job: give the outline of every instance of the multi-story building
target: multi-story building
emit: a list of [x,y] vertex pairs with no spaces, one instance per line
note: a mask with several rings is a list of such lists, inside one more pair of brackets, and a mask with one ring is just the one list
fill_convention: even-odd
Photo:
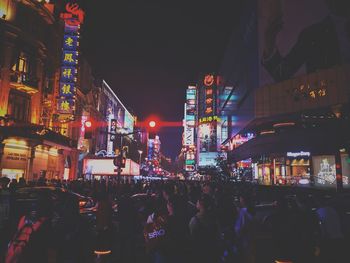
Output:
[[[324,4],[328,1],[311,0],[306,2],[281,4],[278,0],[268,7],[266,1],[258,0],[245,1],[239,26],[234,31],[219,73],[223,76],[225,86],[232,86],[232,104],[225,109],[230,120],[229,130],[230,136],[222,145],[229,147],[229,159],[236,167],[262,184],[301,184],[310,183],[320,186],[336,186],[348,185],[350,172],[349,151],[349,93],[348,87],[350,68],[346,50],[350,48],[349,42],[345,40],[345,31],[338,31],[339,24],[334,24],[334,18],[341,18],[341,14],[337,12],[336,4],[329,7]],[[278,17],[282,18],[285,23],[280,32],[271,33],[272,22]],[[326,30],[327,25],[334,31]],[[308,14],[312,8],[313,16]]]
[[84,18],[84,12],[71,4],[63,5],[46,1],[31,0],[21,1],[6,0],[0,2],[0,73],[1,161],[0,165],[1,175],[16,178],[23,176],[28,180],[34,180],[42,176],[47,178],[72,179],[78,175],[78,161],[85,153],[94,152],[99,145],[96,140],[97,135],[88,140],[84,140],[84,122],[90,117],[98,121],[102,119],[97,109],[97,102],[100,90],[94,84],[90,66],[81,54],[79,49],[80,35],[80,26]]
[[56,119],[56,95],[59,88],[59,84],[61,57],[61,49],[63,41],[63,32],[64,24],[55,11],[56,6],[45,1],[21,1],[6,0],[0,2],[0,107],[1,125],[0,129],[1,139],[1,162],[0,167],[1,175],[13,178],[18,178],[23,176],[28,180],[36,179],[40,176],[46,176],[46,178],[73,178],[76,172],[76,168],[74,164],[76,160],[76,142],[68,137],[68,131],[61,128]]
[[228,133],[229,119],[223,109],[231,105],[232,101],[230,94],[233,88],[223,86],[221,77],[212,74],[208,74],[201,77],[195,86],[189,86],[186,92],[185,115],[183,124],[184,128],[183,138],[184,168],[188,172],[193,172],[204,169],[217,167],[217,161],[219,156],[224,157],[225,153],[222,148],[221,144],[228,138]]

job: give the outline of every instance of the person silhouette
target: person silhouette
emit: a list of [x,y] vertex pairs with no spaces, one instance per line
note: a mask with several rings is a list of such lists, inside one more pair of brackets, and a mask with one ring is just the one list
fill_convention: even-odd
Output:
[[271,13],[264,33],[264,47],[262,61],[264,67],[275,81],[282,81],[290,78],[305,64],[307,73],[311,73],[323,69],[330,68],[337,65],[350,64],[350,1],[336,0],[325,0],[330,11],[329,15],[319,22],[303,29],[294,45],[285,57],[281,55],[277,47],[277,36],[283,27],[282,12],[278,11]]

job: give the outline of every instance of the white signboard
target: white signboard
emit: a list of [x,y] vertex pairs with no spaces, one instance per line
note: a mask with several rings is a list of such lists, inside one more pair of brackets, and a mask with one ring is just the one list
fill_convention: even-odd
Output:
[[194,145],[194,128],[186,126],[185,128],[184,141],[184,145],[189,146]]
[[199,156],[199,166],[216,166],[216,160],[218,156],[218,153],[216,152],[210,152],[208,153],[200,153]]

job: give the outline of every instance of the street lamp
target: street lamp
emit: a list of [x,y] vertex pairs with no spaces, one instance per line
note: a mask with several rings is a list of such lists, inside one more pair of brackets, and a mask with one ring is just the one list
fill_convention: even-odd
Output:
[[141,156],[143,152],[142,150],[138,150],[139,156],[140,154],[139,159],[139,165],[141,165]]

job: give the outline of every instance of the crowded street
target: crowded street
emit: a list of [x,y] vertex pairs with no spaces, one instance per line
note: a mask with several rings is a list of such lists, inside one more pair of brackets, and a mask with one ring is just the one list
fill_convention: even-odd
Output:
[[6,254],[7,245],[16,232],[16,223],[24,215],[33,220],[44,218],[41,227],[46,229],[31,240],[30,262],[275,262],[283,262],[287,259],[297,262],[341,262],[346,255],[345,250],[350,239],[350,193],[339,195],[332,191],[303,188],[266,188],[246,183],[179,181],[140,181],[135,182],[99,181],[62,181],[19,183],[11,182],[8,189],[3,187],[7,184],[2,181],[2,194],[7,191],[9,200],[9,219],[2,221],[1,254]]
[[189,0],[185,1],[137,0],[0,0],[0,263],[350,263],[347,251],[350,239],[350,1],[342,0]]

